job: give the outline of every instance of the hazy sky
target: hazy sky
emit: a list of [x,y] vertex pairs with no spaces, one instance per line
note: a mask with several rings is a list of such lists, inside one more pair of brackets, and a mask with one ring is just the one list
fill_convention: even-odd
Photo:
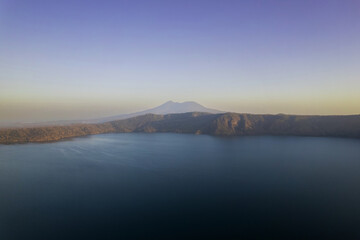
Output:
[[196,101],[208,107],[237,112],[264,113],[332,114],[360,114],[360,1],[356,0],[265,1],[196,0],[162,1],[142,0],[115,1],[39,0],[0,0],[0,121],[31,121],[61,119],[77,119],[137,111],[158,105],[168,100],[181,101]]

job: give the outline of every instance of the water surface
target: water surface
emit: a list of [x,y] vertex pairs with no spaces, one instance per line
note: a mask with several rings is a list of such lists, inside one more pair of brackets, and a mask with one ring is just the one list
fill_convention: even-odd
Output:
[[100,135],[54,143],[14,145],[0,145],[0,240],[23,239],[239,239],[360,239],[360,140],[332,138],[282,137],[244,137],[226,138],[198,135],[176,134],[151,134],[132,133]]

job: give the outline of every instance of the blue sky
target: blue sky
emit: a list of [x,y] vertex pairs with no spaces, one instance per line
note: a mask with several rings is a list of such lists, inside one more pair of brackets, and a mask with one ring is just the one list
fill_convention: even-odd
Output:
[[360,2],[356,0],[296,1],[213,1],[209,0],[183,1],[110,1],[0,0],[0,121],[28,121],[87,118],[135,111],[158,105],[168,100],[181,101],[196,101],[209,107],[238,112],[263,113],[329,114],[360,114]]

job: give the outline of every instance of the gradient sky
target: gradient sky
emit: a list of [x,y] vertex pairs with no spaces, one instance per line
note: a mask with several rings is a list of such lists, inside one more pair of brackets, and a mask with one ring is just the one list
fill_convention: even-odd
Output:
[[126,1],[30,0],[0,0],[0,122],[13,121],[29,121],[88,118],[136,111],[159,105],[166,101],[196,101],[208,107],[229,111],[256,113],[328,114],[360,114],[360,0],[276,1],[187,0],[172,1],[130,0]]

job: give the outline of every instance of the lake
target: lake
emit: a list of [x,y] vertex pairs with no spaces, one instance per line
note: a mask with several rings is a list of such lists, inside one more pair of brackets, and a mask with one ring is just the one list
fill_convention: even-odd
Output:
[[129,133],[98,135],[54,143],[13,145],[0,145],[0,240],[26,239],[223,239],[360,239],[360,139],[293,137],[239,137],[227,138],[202,135],[178,134],[153,134]]

